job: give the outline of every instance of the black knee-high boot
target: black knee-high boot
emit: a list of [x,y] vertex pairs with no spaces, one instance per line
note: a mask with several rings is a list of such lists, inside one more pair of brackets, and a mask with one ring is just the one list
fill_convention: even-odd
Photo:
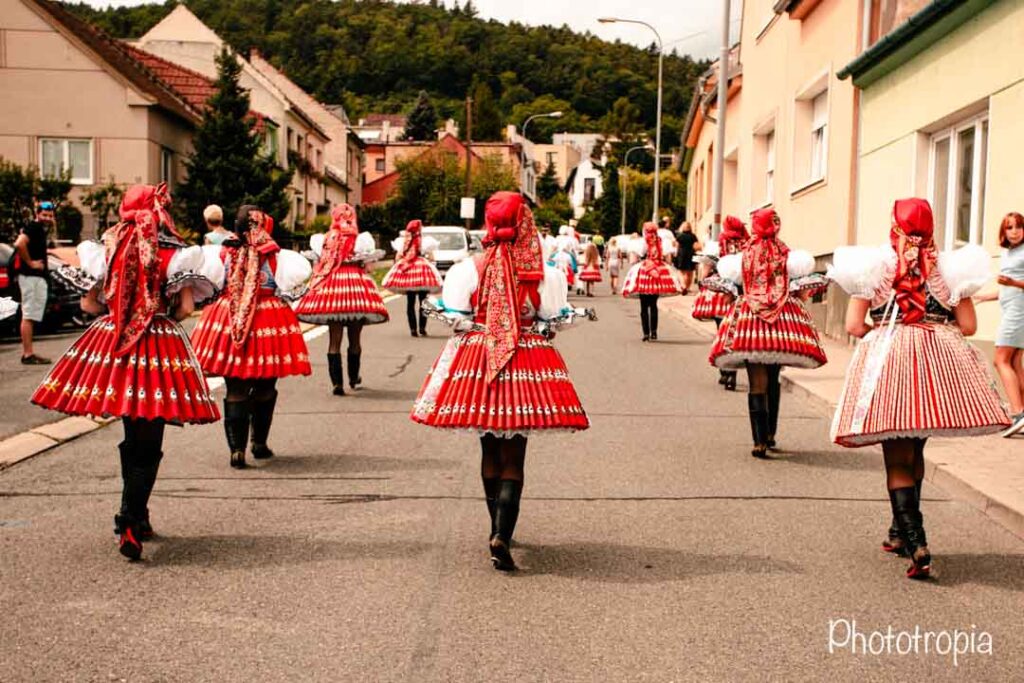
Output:
[[231,467],[239,469],[246,468],[245,455],[248,439],[250,420],[250,409],[249,400],[237,401],[229,401],[225,399],[223,420],[227,441],[231,455],[230,463]]
[[356,389],[362,382],[360,373],[361,361],[361,351],[357,352],[347,351],[348,371],[348,378],[350,387]]
[[927,545],[927,541],[921,512],[917,485],[889,490],[890,499],[901,538],[905,546],[907,555],[912,559],[912,564],[907,571],[908,578],[926,578],[930,575],[931,558]]
[[488,539],[493,538],[497,530],[496,523],[496,516],[497,504],[501,483],[499,478],[482,478],[482,481],[485,494],[485,499],[489,514],[490,520],[490,533]]
[[342,362],[340,353],[327,353],[327,359],[329,374],[333,388],[333,395],[345,395]]
[[119,512],[114,516],[114,531],[115,535],[120,535],[129,524],[129,471],[132,465],[133,456],[134,450],[132,445],[126,440],[118,444],[122,482],[122,494]]
[[509,549],[519,514],[520,501],[523,483],[515,480],[501,480],[495,515],[495,523],[496,531],[490,543],[491,559],[495,568],[501,571],[513,571],[516,566]]
[[[896,516],[895,503],[890,495],[890,499],[893,515],[886,539],[882,543],[882,548],[885,552],[889,552],[901,557],[907,557],[906,547],[900,535],[898,522]],[[918,502],[921,500],[923,480],[916,480],[915,486]]]
[[649,308],[647,303],[642,297],[641,302],[641,321],[643,336],[643,341],[648,341],[650,337],[650,327]]
[[153,539],[154,531],[150,519],[150,513],[148,507],[148,503],[152,494],[158,474],[159,467],[163,457],[163,451],[154,451],[150,456],[147,463],[147,472],[146,491],[145,495],[146,505],[144,516],[139,522],[139,529],[142,541]]
[[419,334],[421,336],[427,336],[426,323],[427,325],[427,315],[423,308],[423,304],[426,298],[426,292],[421,292],[418,296],[418,312]]
[[766,394],[748,394],[748,408],[751,426],[752,438],[754,447],[751,453],[754,457],[763,458],[767,457],[768,407]]
[[407,320],[411,336],[415,337],[418,336],[417,327],[416,300],[418,294],[414,292],[407,292],[406,297],[407,295]]
[[133,447],[123,443],[122,454],[122,476],[123,482],[122,509],[115,517],[115,525],[119,531],[119,553],[135,561],[141,557],[142,549],[142,522],[148,515],[147,507],[151,486],[150,481],[155,480],[153,460],[158,463],[158,457],[141,452],[137,444]]
[[273,451],[268,447],[267,443],[272,422],[278,394],[277,390],[273,390],[261,400],[253,399],[251,408],[252,428],[252,454],[255,459],[265,459],[273,457]]
[[770,371],[767,392],[768,426],[766,441],[768,448],[775,448],[781,396],[781,384],[780,384],[777,371]]

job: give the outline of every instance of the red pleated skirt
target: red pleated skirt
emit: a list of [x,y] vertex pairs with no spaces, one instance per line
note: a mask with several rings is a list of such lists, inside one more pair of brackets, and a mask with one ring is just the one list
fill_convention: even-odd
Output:
[[362,322],[366,324],[384,323],[388,321],[389,314],[375,283],[362,267],[357,265],[340,265],[313,289],[309,290],[300,300],[295,311],[301,321],[316,324],[326,324],[332,322]]
[[709,362],[721,369],[735,369],[744,367],[748,363],[773,364],[805,368],[816,368],[825,364],[827,359],[817,331],[809,314],[798,299],[790,296],[779,316],[770,324],[752,312],[744,297],[740,297],[730,313],[723,321],[712,347]]
[[550,341],[539,335],[530,333],[522,335],[516,352],[494,382],[486,382],[486,360],[485,339],[482,332],[470,332],[450,338],[428,375],[415,402],[411,417],[413,421],[438,428],[471,430],[505,437],[537,431],[565,430],[574,431],[589,428],[589,421],[570,378],[564,361]]
[[725,318],[731,309],[735,298],[728,294],[711,290],[703,287],[693,302],[692,317],[698,320],[712,320]]
[[[848,370],[846,380],[832,425],[832,438],[835,443],[849,447],[868,445],[895,438],[957,437],[995,433],[1006,428],[1010,423],[981,352],[966,340],[955,325],[935,324],[909,325],[897,324],[890,349],[882,364],[878,382],[872,395],[861,400],[861,393],[871,352],[881,340],[875,332],[858,344]],[[855,428],[855,418],[859,415],[861,426]]]
[[219,419],[220,415],[184,330],[174,321],[163,315],[155,316],[146,331],[130,351],[116,358],[113,354],[116,343],[115,327],[108,314],[96,320],[56,362],[30,399],[41,407],[71,415],[105,417],[122,417],[151,420],[161,419],[171,423],[209,423]]
[[230,303],[228,297],[222,297],[204,309],[200,320],[192,334],[193,347],[202,369],[207,375],[246,379],[278,378],[293,375],[311,375],[308,350],[295,314],[289,306],[268,290],[261,290],[249,335],[241,346],[235,346],[231,338]]
[[434,265],[427,259],[423,257],[417,257],[410,266],[403,271],[399,270],[400,263],[396,263],[385,276],[382,282],[382,286],[390,291],[397,293],[416,292],[439,292],[442,287],[442,278]]
[[590,267],[585,267],[579,275],[579,279],[585,282],[602,282],[602,275],[600,269],[594,265]]
[[657,267],[648,272],[642,269],[643,261],[631,267],[623,283],[622,295],[626,298],[637,298],[642,295],[656,295],[662,297],[674,296],[681,294],[681,288],[674,275],[673,271],[668,264],[659,263]]

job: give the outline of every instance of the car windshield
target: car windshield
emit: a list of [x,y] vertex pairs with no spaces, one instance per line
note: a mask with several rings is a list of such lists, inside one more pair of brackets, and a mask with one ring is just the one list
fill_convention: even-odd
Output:
[[466,249],[467,245],[466,237],[464,233],[450,232],[439,232],[437,233],[428,233],[428,235],[438,241],[440,250],[451,251]]

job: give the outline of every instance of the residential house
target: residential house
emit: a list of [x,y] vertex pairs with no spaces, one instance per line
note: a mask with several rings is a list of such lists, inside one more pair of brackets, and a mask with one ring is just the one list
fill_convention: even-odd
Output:
[[[1022,211],[1020,188],[1024,186],[1024,168],[1019,161],[1024,144],[1024,50],[1020,32],[1024,24],[1024,0],[870,0],[856,5],[863,8],[864,50],[840,69],[839,75],[860,90],[860,143],[856,242],[873,245],[887,241],[893,200],[906,196],[927,197],[934,209],[937,245],[945,250],[969,243],[983,245],[993,255],[993,274],[997,267],[999,222],[1008,211]],[[978,340],[990,351],[1001,311],[995,303],[980,305]]]
[[[325,148],[331,137],[301,106],[251,63],[236,55],[241,66],[240,85],[249,91],[252,108],[266,115],[264,131],[266,153],[273,156],[282,168],[293,166],[295,170],[289,189],[292,199],[292,206],[287,221],[293,224],[306,224],[329,207],[330,197],[344,196],[346,192],[342,180],[325,169]],[[142,49],[212,78],[217,76],[216,59],[226,44],[215,32],[204,24],[183,4],[179,4],[162,20],[141,37],[135,44]]]
[[[792,247],[812,251],[822,268],[836,245],[852,243],[855,236],[854,196],[856,187],[857,105],[856,90],[836,73],[858,54],[862,3],[849,0],[749,0],[743,4],[736,62],[726,70],[731,92],[726,107],[726,144],[723,150],[715,149],[718,97],[708,84],[717,84],[717,68],[698,84],[682,139],[687,151],[683,162],[689,185],[688,217],[702,234],[713,218],[710,213],[715,155],[722,154],[725,162],[723,207],[745,218],[755,209],[772,206],[780,213],[783,227],[781,237]],[[825,300],[810,307],[818,323],[833,332],[841,332],[846,299],[835,287]]]
[[599,162],[588,156],[581,161],[569,174],[567,182],[567,193],[572,206],[575,218],[579,219],[586,212],[588,207],[603,194],[602,173],[607,158],[603,157]]
[[260,55],[258,51],[252,50],[248,62],[292,101],[330,136],[324,147],[324,173],[332,182],[326,183],[327,196],[325,203],[328,207],[341,203],[361,204],[363,158],[362,154],[365,144],[352,128],[343,108],[337,105],[330,108],[316,100]]
[[[73,186],[71,198],[80,206],[83,194],[112,179],[119,183],[176,183],[184,178],[183,160],[191,150],[192,135],[201,118],[201,106],[210,84],[195,73],[169,67],[109,37],[67,11],[62,5],[44,0],[0,0],[0,92],[4,93],[0,113],[0,156],[19,164],[38,166],[45,175],[69,169]],[[84,207],[84,235],[96,235],[97,219]]]

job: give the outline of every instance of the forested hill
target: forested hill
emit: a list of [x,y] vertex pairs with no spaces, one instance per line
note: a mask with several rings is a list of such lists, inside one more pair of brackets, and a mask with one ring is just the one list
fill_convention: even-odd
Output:
[[[420,90],[426,90],[440,115],[461,120],[464,97],[484,83],[492,94],[501,120],[520,124],[529,114],[562,109],[567,115],[557,122],[540,119],[531,123],[530,134],[535,141],[547,137],[555,130],[578,130],[627,135],[653,130],[655,121],[657,49],[641,49],[619,42],[610,43],[566,27],[532,27],[517,23],[504,24],[479,18],[471,2],[447,9],[440,1],[401,4],[379,0],[188,0],[187,6],[240,52],[256,48],[323,102],[342,102],[353,119],[370,112],[407,113]],[[137,38],[174,8],[174,1],[158,5],[95,9],[81,2],[68,7],[117,38]],[[665,59],[665,140],[674,145],[686,113],[694,81],[706,65],[675,54]]]

